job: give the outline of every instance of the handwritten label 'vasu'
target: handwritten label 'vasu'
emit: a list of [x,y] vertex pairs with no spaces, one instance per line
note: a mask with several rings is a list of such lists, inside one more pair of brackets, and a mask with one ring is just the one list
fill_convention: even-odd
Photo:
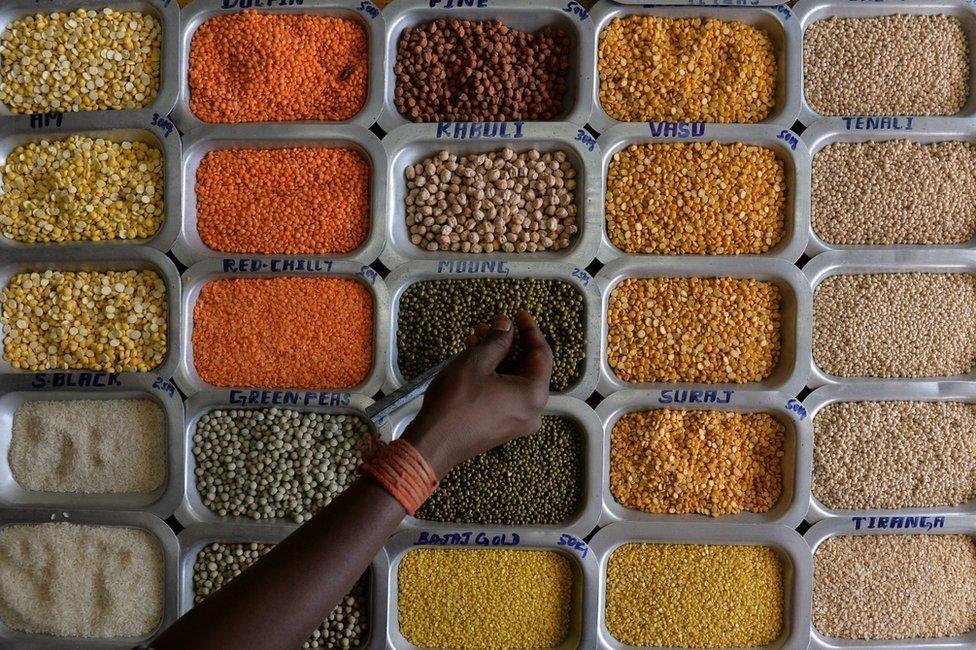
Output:
[[524,121],[504,122],[448,122],[438,122],[436,134],[436,139],[444,139],[473,140],[489,138],[520,139],[524,137]]
[[679,138],[700,137],[704,136],[706,128],[705,123],[699,122],[690,123],[668,122],[648,122],[652,137],[675,137]]

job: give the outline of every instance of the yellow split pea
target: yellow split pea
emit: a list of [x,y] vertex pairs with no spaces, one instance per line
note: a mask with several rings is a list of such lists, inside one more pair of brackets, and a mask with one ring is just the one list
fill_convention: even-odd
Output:
[[440,549],[424,548],[408,552],[401,560],[398,571],[398,616],[401,633],[409,642],[422,647],[451,648],[470,650],[500,650],[556,647],[566,639],[571,617],[573,585],[573,571],[570,560],[563,554],[552,551],[497,549]]
[[681,648],[734,648],[767,646],[779,637],[783,627],[784,599],[783,566],[776,552],[764,546],[631,543],[622,545],[612,552],[607,564],[605,620],[608,630],[619,641],[634,646],[657,646]]

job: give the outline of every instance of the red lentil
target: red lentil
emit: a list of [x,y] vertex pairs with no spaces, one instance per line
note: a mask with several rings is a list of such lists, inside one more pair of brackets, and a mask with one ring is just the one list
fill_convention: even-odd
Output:
[[354,20],[304,14],[268,14],[251,10],[210,18],[194,32],[189,57],[190,108],[197,117],[208,123],[228,123],[301,120],[344,121],[356,115],[366,103],[368,71],[368,37],[363,27]]
[[371,294],[365,286],[354,280],[341,278],[276,277],[272,278],[237,278],[214,281],[204,286],[195,305],[192,341],[195,368],[204,381],[219,386],[317,389],[354,387],[365,379],[373,363],[373,330],[374,308]]
[[370,165],[358,151],[350,149],[294,148],[261,150],[237,149],[211,151],[201,161],[196,175],[197,228],[204,243],[211,249],[222,252],[254,254],[319,254],[350,253],[361,246],[369,231],[369,207]]

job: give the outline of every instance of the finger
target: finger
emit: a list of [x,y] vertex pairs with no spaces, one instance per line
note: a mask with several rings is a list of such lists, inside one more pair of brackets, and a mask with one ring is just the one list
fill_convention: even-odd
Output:
[[465,342],[468,349],[476,346],[483,340],[490,330],[490,326],[486,323],[482,323],[473,328],[472,334],[467,337]]
[[521,310],[515,315],[515,322],[518,329],[523,348],[523,356],[516,373],[533,381],[545,382],[547,387],[552,374],[553,357],[551,349],[541,330],[529,312]]
[[482,338],[480,343],[467,352],[474,358],[481,371],[487,374],[495,371],[509,353],[514,337],[514,327],[512,321],[507,316],[501,315],[493,319],[491,326]]

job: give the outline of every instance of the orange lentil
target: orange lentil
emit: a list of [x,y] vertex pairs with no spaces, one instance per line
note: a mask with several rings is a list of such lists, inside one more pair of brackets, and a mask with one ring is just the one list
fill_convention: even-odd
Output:
[[237,149],[211,151],[201,161],[196,174],[197,227],[204,244],[213,250],[230,253],[263,254],[321,254],[348,253],[358,248],[366,238],[369,228],[369,201],[370,165],[358,151],[350,149],[295,148],[261,150]]
[[366,30],[354,20],[304,14],[270,14],[249,10],[208,19],[195,31],[191,44],[188,73],[191,111],[201,120],[211,123],[228,123],[301,120],[344,121],[356,115],[366,105],[369,49]]
[[318,389],[355,387],[365,379],[373,363],[373,332],[374,310],[372,295],[366,287],[355,280],[340,278],[276,277],[272,278],[236,278],[213,281],[204,286],[195,305],[192,339],[195,368],[203,380],[217,386]]

